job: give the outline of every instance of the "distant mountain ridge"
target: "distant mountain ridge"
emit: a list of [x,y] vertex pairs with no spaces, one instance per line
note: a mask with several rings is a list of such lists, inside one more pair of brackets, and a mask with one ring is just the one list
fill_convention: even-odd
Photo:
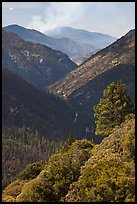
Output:
[[30,42],[44,44],[52,48],[53,49],[61,51],[66,54],[73,60],[78,57],[84,56],[85,55],[97,49],[96,47],[91,44],[85,43],[77,42],[69,38],[69,36],[67,37],[63,37],[59,39],[54,38],[46,35],[36,30],[32,29],[28,29],[18,25],[10,25],[3,28],[6,32],[12,32],[17,34],[23,39]]
[[17,74],[23,78],[37,87],[41,89],[53,83],[75,68],[77,67],[77,65],[69,59],[67,55],[59,51],[56,51],[50,48],[45,45],[25,41],[18,36],[17,34],[8,32],[2,30],[2,64],[8,68],[6,69],[8,69]]
[[85,43],[90,44],[91,44],[97,48],[97,49],[101,49],[107,46],[117,40],[116,39],[116,38],[112,36],[105,34],[104,34],[97,32],[90,32],[86,30],[72,28],[70,27],[58,27],[52,30],[47,31],[46,34],[53,37],[60,38],[64,37],[68,37],[73,40],[77,42]]

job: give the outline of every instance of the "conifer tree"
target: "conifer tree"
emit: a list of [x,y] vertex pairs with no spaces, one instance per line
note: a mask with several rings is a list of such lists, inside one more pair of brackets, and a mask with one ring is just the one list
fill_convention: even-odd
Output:
[[98,119],[95,121],[96,125],[96,130],[95,134],[97,135],[101,135],[108,136],[111,132],[114,127],[120,125],[124,120],[125,122],[125,117],[126,115],[134,113],[134,107],[129,97],[126,92],[126,85],[120,80],[119,80],[116,85],[113,81],[110,85],[109,83],[108,87],[104,90],[103,97],[104,98],[101,98],[99,103],[93,108],[94,110],[94,116]]

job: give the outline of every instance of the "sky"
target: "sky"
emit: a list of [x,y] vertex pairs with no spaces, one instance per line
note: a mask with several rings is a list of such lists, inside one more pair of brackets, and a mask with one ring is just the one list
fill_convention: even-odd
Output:
[[58,27],[67,26],[80,29],[84,29],[93,32],[98,32],[111,35],[119,39],[123,35],[124,35],[130,30],[135,28],[135,2],[2,2],[2,26],[5,26],[13,24],[17,24],[24,27],[34,29],[44,33],[49,30]]

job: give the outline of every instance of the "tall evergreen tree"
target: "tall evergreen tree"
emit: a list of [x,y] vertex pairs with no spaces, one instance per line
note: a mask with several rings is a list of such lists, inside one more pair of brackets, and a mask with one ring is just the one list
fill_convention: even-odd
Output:
[[120,79],[116,85],[113,81],[106,89],[105,89],[103,94],[103,98],[101,98],[99,103],[93,108],[94,110],[94,115],[97,119],[95,123],[96,123],[96,130],[95,134],[98,135],[103,135],[105,136],[109,135],[114,127],[121,124],[125,119],[125,117],[126,115],[134,113],[134,107],[129,97],[126,92],[126,86]]

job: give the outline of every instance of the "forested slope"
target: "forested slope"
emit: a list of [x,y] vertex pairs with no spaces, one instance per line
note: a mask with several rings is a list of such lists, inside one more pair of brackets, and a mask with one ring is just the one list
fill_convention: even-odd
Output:
[[55,154],[51,156],[47,163],[43,164],[36,164],[37,168],[33,168],[34,165],[30,166],[19,175],[18,179],[3,190],[3,201],[6,202],[10,201],[15,202],[57,202],[61,201],[72,202],[128,202],[135,202],[135,159],[134,155],[135,149],[135,122],[133,118],[128,119],[118,127],[113,130],[113,133],[103,140],[101,144],[96,145],[87,140],[82,140],[70,141]]

